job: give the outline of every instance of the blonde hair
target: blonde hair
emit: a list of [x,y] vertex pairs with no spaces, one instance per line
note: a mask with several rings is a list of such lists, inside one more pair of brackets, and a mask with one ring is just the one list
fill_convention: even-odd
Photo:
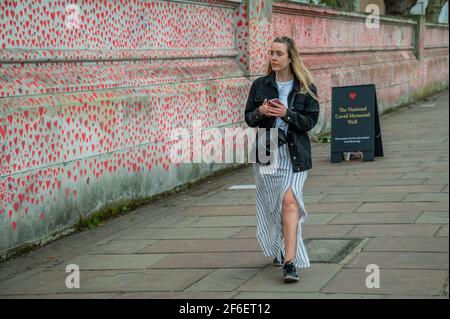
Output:
[[[308,69],[305,67],[296,47],[295,43],[290,37],[284,36],[274,38],[273,42],[282,43],[286,44],[288,53],[288,55],[291,60],[290,66],[291,70],[300,82],[300,83],[304,88],[314,99],[318,100],[317,96],[312,92],[309,86],[314,83],[312,76]],[[271,64],[272,63],[268,63],[268,76],[273,72]]]

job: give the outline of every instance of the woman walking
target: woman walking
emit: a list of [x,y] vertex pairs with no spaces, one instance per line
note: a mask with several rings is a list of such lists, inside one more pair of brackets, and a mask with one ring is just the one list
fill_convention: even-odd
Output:
[[264,128],[268,130],[273,127],[286,136],[286,142],[277,148],[275,153],[276,159],[270,166],[264,165],[257,158],[253,168],[256,184],[256,201],[257,239],[266,257],[274,256],[273,265],[283,266],[283,282],[294,282],[300,280],[296,267],[305,268],[310,266],[308,255],[302,239],[301,226],[305,221],[308,215],[303,202],[303,187],[307,177],[308,171],[312,166],[310,141],[307,132],[316,125],[319,114],[319,105],[317,95],[317,89],[313,82],[311,74],[304,66],[293,40],[286,36],[274,38],[269,53],[270,57],[267,75],[256,79],[252,84],[246,105],[245,114],[245,121],[251,127]]

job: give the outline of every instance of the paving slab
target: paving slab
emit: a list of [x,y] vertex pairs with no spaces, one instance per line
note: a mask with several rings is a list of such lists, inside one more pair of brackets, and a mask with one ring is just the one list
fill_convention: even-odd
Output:
[[374,294],[432,296],[439,296],[442,288],[448,276],[448,270],[425,270],[393,269],[382,269],[380,272],[380,288],[367,288],[366,283],[366,278],[371,274],[365,272],[365,269],[342,269],[335,277],[331,279],[321,291],[324,293],[339,293]]
[[67,264],[63,264],[51,271],[46,270],[41,268],[37,268],[23,272],[9,279],[4,280],[0,284],[0,290],[1,294],[28,294],[51,293],[58,292],[53,288],[58,287],[58,291],[69,292],[69,290],[65,285],[65,281],[68,274],[64,271]]
[[249,251],[255,252],[260,251],[257,241],[253,239],[188,239],[184,240],[162,240],[137,252],[140,253],[175,253],[198,252],[226,252]]
[[[352,161],[354,170],[349,170],[347,174],[342,176],[345,178],[352,175],[366,177],[370,176],[370,178],[373,176],[379,175],[380,173],[379,167],[371,167],[367,166],[365,162],[359,161]],[[417,172],[417,168],[410,165],[403,165],[400,167],[393,167],[389,166],[389,168],[384,168],[381,174],[387,174],[394,175],[400,177],[402,173]]]
[[377,225],[356,225],[348,234],[348,236],[353,237],[418,237],[433,236],[439,228],[441,225],[429,224],[418,225],[416,224],[409,225],[407,224],[391,225],[383,224]]
[[338,237],[346,237],[349,232],[356,226],[354,225],[308,225],[305,223],[302,228],[302,233],[304,238],[320,238],[327,237],[331,238]]
[[154,230],[150,228],[138,229],[133,232],[126,232],[122,234],[117,236],[117,238],[126,239],[196,239],[219,238],[227,238],[235,234],[243,229],[243,227],[229,227],[197,228],[191,227],[189,228],[161,228]]
[[360,203],[313,203],[315,204],[310,204],[306,205],[305,204],[307,212],[308,211],[314,212],[314,214],[319,213],[345,213],[352,212],[359,208],[362,204]]
[[136,254],[132,254],[130,255],[90,255],[78,256],[68,261],[67,260],[67,264],[73,264],[78,265],[81,271],[86,270],[103,270],[126,269],[145,269],[150,267],[151,265],[167,256],[166,254],[144,254],[140,255]]
[[368,189],[368,187],[351,187],[351,186],[336,188],[338,187],[317,187],[317,185],[313,186],[315,187],[309,186],[304,186],[303,190],[303,194],[306,196],[311,195],[318,195],[316,194],[325,195],[350,194],[362,194],[367,193]]
[[229,238],[242,239],[256,239],[256,227],[252,227],[246,227]]
[[194,299],[231,299],[235,293],[229,292],[196,292],[184,291],[182,292],[128,292],[116,294],[113,299],[179,299],[183,300]]
[[380,295],[356,294],[336,294],[314,293],[288,292],[248,292],[240,292],[232,298],[235,299],[380,299],[384,296]]
[[158,241],[156,240],[110,240],[105,243],[93,246],[89,251],[89,254],[106,254],[104,255],[113,254],[133,254],[142,249]]
[[438,237],[447,237],[448,239],[449,235],[449,226],[447,223],[446,225],[442,225],[439,230],[436,234],[435,236]]
[[446,211],[448,208],[448,201],[446,202],[389,202],[369,203],[365,203],[358,208],[355,212],[399,212],[403,211],[408,212],[414,212],[437,211]]
[[[237,198],[242,197],[247,198],[245,199],[251,198],[255,198],[255,189],[248,189],[232,190],[229,189],[222,191],[219,193],[218,194],[223,197]],[[254,186],[254,182],[252,185]]]
[[414,222],[417,224],[429,223],[434,224],[448,224],[449,222],[449,213],[448,211],[446,212],[426,212],[422,213],[418,219]]
[[313,264],[311,267],[303,269],[298,269],[300,276],[299,282],[289,284],[285,284],[282,279],[282,269],[278,267],[269,266],[260,272],[240,287],[238,289],[239,292],[273,292],[277,293],[284,292],[317,292],[340,270],[342,266],[334,264]]
[[310,204],[317,203],[323,200],[326,196],[327,195],[308,195],[304,194],[303,198],[304,202],[304,204],[308,205]]
[[[379,171],[380,163],[383,163],[389,160],[389,157],[381,158],[375,160],[377,161],[369,162],[362,162],[358,161],[342,162],[338,164],[330,163],[330,146],[322,144],[324,150],[326,149],[324,157],[319,159],[321,160],[316,162],[320,164],[320,170],[312,169],[308,176],[312,177],[316,176],[325,175],[325,176],[332,175],[352,175],[357,174],[362,170],[371,170],[375,173]],[[408,162],[400,161],[394,161],[389,163],[388,167],[383,165],[383,168],[392,169],[396,168],[398,169],[402,169],[406,167],[411,168],[410,159],[406,159]],[[423,160],[417,159],[411,159],[418,164],[413,168],[418,169],[423,169],[426,167],[423,163]],[[315,149],[313,153],[313,157],[316,158],[317,150]],[[313,148],[319,145],[317,144],[313,144]]]
[[233,291],[248,280],[250,278],[257,273],[261,269],[258,268],[254,269],[219,269],[211,273],[207,276],[186,289],[186,291],[195,291],[199,292],[202,291],[206,292],[221,291]]
[[447,299],[448,301],[448,296],[423,296],[417,295],[419,296],[403,295],[383,295],[381,299]]
[[319,202],[323,203],[327,203],[348,202],[358,202],[362,203],[386,201],[391,201],[393,202],[402,200],[408,196],[407,194],[357,194],[355,195],[329,195],[324,198]]
[[[354,170],[351,174],[342,175],[320,176],[315,176],[313,180],[312,178],[309,182],[310,185],[318,184],[322,182],[332,181],[349,182],[353,182],[353,186],[358,185],[362,181],[367,180],[367,174]],[[401,179],[399,178],[406,174],[401,172],[399,173],[380,173],[379,169],[374,169],[375,173],[370,175],[370,180],[377,180],[382,181],[392,179]],[[335,164],[333,165],[337,166],[340,164]],[[428,178],[426,177],[420,177],[423,178]]]
[[[304,195],[303,198],[304,203],[307,204],[317,203],[321,201],[327,195],[307,195],[309,196]],[[256,201],[255,198],[251,198],[242,202],[242,205],[248,205],[255,204]]]
[[[316,181],[315,179],[308,184],[305,184],[305,187],[311,186],[314,187],[344,187],[353,186],[356,184],[362,187],[377,186],[384,186],[391,185],[395,186],[406,185],[419,185],[424,183],[428,180],[424,178],[420,179],[403,179],[403,180],[393,177],[390,180],[388,176],[384,179],[369,179],[362,177],[355,182],[355,179],[341,180],[328,180]],[[442,184],[446,182],[439,180],[432,180],[427,184]]]
[[426,185],[445,184],[449,182],[448,178],[444,177],[438,177],[434,178],[428,178],[422,183]]
[[433,173],[431,172],[407,173],[401,176],[400,179],[407,179],[414,178],[412,179],[422,178],[438,180],[442,181],[442,184],[448,184],[449,180],[449,175],[448,171],[446,172]]
[[447,238],[423,237],[411,237],[389,238],[385,238],[381,237],[379,238],[371,238],[367,245],[364,246],[364,251],[381,251],[404,252],[410,251],[417,252],[449,252],[449,242]]
[[195,203],[195,206],[201,207],[202,206],[209,206],[214,204],[221,205],[225,205],[233,206],[242,204],[249,199],[245,197],[242,198],[224,197],[217,195],[213,195]]
[[189,227],[194,223],[200,219],[200,217],[194,216],[172,215],[163,218],[157,221],[149,222],[148,223],[144,222],[141,225],[142,227],[151,228],[178,227]]
[[361,252],[356,255],[350,263],[345,266],[345,268],[365,268],[371,264],[375,264],[379,267],[381,271],[388,268],[405,269],[448,269],[449,262],[448,253],[422,252]]
[[74,292],[72,293],[68,293],[46,294],[41,293],[37,294],[33,294],[23,295],[18,294],[8,295],[0,295],[0,299],[112,299],[117,293],[78,293]]
[[271,260],[265,257],[262,252],[211,252],[207,253],[181,253],[169,255],[158,262],[152,265],[152,268],[161,268],[165,269],[182,268],[254,268],[266,266]]
[[[337,237],[345,237],[350,230],[356,226],[354,225],[309,225],[305,223],[302,227],[303,238],[316,238],[320,237],[321,238],[325,236],[330,238]],[[256,238],[256,227],[247,227],[247,228],[235,234],[230,238]]]
[[219,205],[215,206],[204,206],[200,207],[198,206],[193,206],[187,207],[183,210],[182,214],[185,216],[221,216],[244,215],[249,215],[256,216],[256,207],[254,202],[252,205],[228,206]]
[[329,224],[408,224],[413,223],[418,217],[421,213],[417,212],[413,213],[401,212],[393,212],[389,213],[383,212],[374,212],[370,213],[343,213],[339,214],[336,218],[329,222]]
[[189,225],[192,227],[229,227],[236,226],[234,227],[245,226],[256,226],[256,216],[212,216],[210,217],[201,217],[195,222]]
[[328,213],[329,214],[317,213],[313,213],[309,215],[307,220],[305,221],[304,225],[323,225],[327,224],[337,216],[338,216],[338,214],[334,214]]
[[142,291],[182,291],[208,274],[212,270],[202,269],[195,269],[185,270],[172,269],[168,270],[164,269],[149,269],[141,271],[105,271],[101,272],[97,271],[91,272],[85,275],[86,280],[81,282],[80,290],[96,292],[103,291],[131,292]]
[[397,193],[404,194],[427,193],[436,193],[441,191],[444,185],[404,185],[402,186],[378,186],[370,187],[367,191],[367,193],[371,193],[392,194]]
[[434,163],[429,165],[422,171],[425,172],[441,172],[449,174],[448,173],[448,167],[446,163]]
[[225,292],[144,292],[128,292],[106,293],[80,293],[72,292],[74,293],[44,294],[14,295],[0,295],[0,299],[231,299],[235,293]]
[[444,193],[423,193],[421,194],[409,194],[403,198],[403,201],[416,202],[427,202],[425,201],[432,202],[443,202],[447,201],[448,203],[448,194]]

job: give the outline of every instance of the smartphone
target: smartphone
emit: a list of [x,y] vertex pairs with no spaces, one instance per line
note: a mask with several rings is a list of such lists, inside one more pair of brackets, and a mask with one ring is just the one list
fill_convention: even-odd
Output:
[[273,99],[272,99],[268,101],[270,105],[272,102],[281,103],[283,103],[277,98]]

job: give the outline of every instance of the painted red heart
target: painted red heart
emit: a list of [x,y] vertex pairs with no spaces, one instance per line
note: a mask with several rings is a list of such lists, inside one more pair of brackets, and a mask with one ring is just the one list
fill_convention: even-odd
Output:
[[0,126],[0,133],[2,136],[4,138],[6,134],[7,128],[6,126]]
[[350,94],[349,92],[349,96],[353,101],[356,97],[356,93],[355,92],[351,92]]

